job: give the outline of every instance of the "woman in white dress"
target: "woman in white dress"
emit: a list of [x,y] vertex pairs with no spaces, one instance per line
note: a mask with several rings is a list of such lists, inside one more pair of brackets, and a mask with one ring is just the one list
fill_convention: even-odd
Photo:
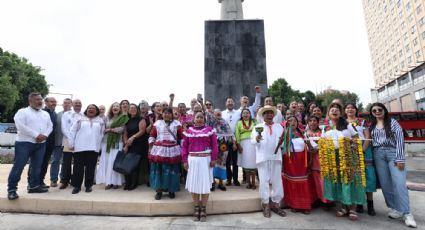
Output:
[[123,184],[124,179],[123,175],[113,170],[113,165],[118,152],[123,148],[122,135],[124,128],[125,123],[129,120],[127,115],[121,113],[120,104],[116,102],[110,106],[106,119],[106,124],[105,135],[102,141],[102,154],[100,158],[99,167],[96,174],[96,182],[99,184],[104,184],[106,185],[105,189],[107,190],[112,188],[116,189]]
[[251,142],[251,134],[256,124],[257,124],[255,120],[251,118],[251,113],[249,109],[243,109],[241,113],[241,119],[237,122],[235,131],[236,141],[238,145],[238,152],[239,150],[238,159],[238,165],[242,167],[246,174],[248,183],[247,188],[250,189],[256,189],[255,181],[256,171],[257,170],[255,146]]

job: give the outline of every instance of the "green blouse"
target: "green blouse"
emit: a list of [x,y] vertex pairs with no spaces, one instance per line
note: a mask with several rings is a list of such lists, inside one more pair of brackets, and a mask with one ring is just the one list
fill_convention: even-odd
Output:
[[[252,122],[251,126],[247,129],[243,127],[242,120],[239,120],[236,125],[235,133],[236,141],[237,144],[240,144],[241,141],[246,139],[250,139],[252,131],[255,126],[257,122],[254,120],[252,120]],[[250,123],[248,122],[246,125],[247,125]]]

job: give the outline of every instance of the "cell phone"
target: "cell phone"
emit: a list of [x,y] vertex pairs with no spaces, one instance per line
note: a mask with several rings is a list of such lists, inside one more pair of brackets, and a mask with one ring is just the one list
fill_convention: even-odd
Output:
[[198,102],[202,102],[203,101],[202,94],[197,94],[197,100]]

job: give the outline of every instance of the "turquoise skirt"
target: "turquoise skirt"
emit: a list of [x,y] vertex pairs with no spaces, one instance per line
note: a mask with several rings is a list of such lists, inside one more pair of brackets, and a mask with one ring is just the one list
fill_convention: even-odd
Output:
[[159,189],[165,192],[175,192],[180,190],[180,163],[174,164],[166,164],[154,163],[152,162],[150,166],[150,186],[154,191]]

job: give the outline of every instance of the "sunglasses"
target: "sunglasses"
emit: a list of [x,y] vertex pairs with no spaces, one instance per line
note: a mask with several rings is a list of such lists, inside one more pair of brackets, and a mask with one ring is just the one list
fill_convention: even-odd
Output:
[[207,106],[211,106],[213,104],[208,103],[204,104]]
[[381,108],[377,108],[379,109],[374,109],[373,108],[372,113],[382,112],[384,110]]

